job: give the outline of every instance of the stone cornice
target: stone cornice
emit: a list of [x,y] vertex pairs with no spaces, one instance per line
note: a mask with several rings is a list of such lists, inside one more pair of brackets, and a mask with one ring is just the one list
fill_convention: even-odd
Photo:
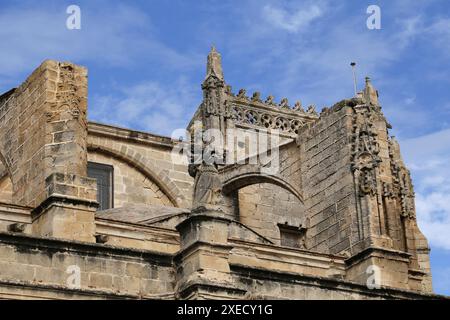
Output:
[[412,255],[406,252],[378,247],[369,247],[352,256],[345,261],[348,267],[349,267],[371,255],[379,257],[388,257],[389,259],[400,260],[405,262],[409,262],[411,256]]
[[172,261],[173,255],[160,253],[146,250],[133,249],[108,245],[60,239],[46,237],[46,238],[8,232],[0,232],[0,243],[11,245],[24,250],[33,250],[31,249],[45,250],[50,253],[57,252],[67,252],[76,253],[87,256],[92,256],[117,257],[133,259],[142,259],[146,261],[150,261],[157,265],[169,267],[172,266]]
[[113,139],[117,139],[124,140],[128,142],[133,142],[138,144],[142,144],[154,146],[162,148],[173,148],[174,143],[170,137],[163,136],[141,131],[138,131],[111,125],[104,124],[93,122],[88,122],[88,134],[90,135],[108,137]]
[[75,197],[59,194],[52,194],[46,199],[38,206],[31,211],[31,216],[33,221],[39,217],[46,209],[53,205],[69,205],[76,206],[80,205],[84,206],[88,208],[92,208],[96,209],[99,205],[97,201],[93,201],[86,199]]
[[357,283],[343,280],[317,276],[311,276],[288,272],[281,272],[235,264],[230,265],[232,273],[236,276],[244,277],[258,280],[277,281],[292,284],[303,284],[309,286],[313,286],[334,291],[342,291],[352,293],[357,293],[371,297],[382,298],[390,300],[395,299],[450,299],[450,298],[441,295],[415,292],[415,291],[382,287],[379,289],[369,289],[365,286]]

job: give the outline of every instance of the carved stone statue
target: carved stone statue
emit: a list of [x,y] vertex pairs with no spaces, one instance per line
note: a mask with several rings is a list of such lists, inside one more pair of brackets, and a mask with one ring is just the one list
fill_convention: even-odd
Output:
[[232,86],[230,85],[226,85],[225,89],[225,93],[230,96],[234,96],[233,92],[232,91]]
[[308,107],[306,112],[308,112],[306,113],[317,115],[317,113],[315,105],[311,105],[309,106]]
[[253,102],[261,102],[260,93],[261,92],[254,92],[251,100]]
[[295,105],[293,109],[295,111],[304,112],[304,109],[303,109],[301,101],[296,101]]
[[274,101],[274,97],[271,95],[269,95],[265,101],[266,104],[271,105],[275,105]]
[[237,98],[246,100],[248,99],[246,95],[246,90],[244,89],[240,89],[238,93]]
[[279,106],[280,108],[285,109],[289,109],[288,100],[287,98],[283,98],[280,103]]
[[219,176],[216,166],[212,164],[207,164],[203,163],[203,164],[190,168],[190,173],[195,175],[194,189],[193,208],[194,209],[201,207],[212,210],[223,210],[219,207],[223,204],[222,187],[222,183]]

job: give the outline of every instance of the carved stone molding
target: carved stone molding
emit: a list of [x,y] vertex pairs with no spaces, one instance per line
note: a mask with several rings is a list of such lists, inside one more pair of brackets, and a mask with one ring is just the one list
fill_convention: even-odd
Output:
[[282,108],[275,105],[270,105],[261,102],[254,101],[254,104],[246,104],[238,103],[235,101],[229,101],[227,108],[234,122],[237,126],[246,128],[277,129],[282,133],[294,136],[298,134],[301,127],[308,123],[314,122],[319,117],[312,115],[310,115],[299,109],[297,110],[290,109],[287,105],[287,100]]

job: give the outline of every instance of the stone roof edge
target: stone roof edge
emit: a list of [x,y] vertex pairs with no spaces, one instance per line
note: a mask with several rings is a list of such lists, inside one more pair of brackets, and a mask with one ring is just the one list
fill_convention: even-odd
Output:
[[88,134],[102,136],[134,142],[134,143],[150,145],[165,148],[172,148],[175,144],[173,140],[169,137],[142,131],[134,130],[117,126],[90,121],[88,123]]

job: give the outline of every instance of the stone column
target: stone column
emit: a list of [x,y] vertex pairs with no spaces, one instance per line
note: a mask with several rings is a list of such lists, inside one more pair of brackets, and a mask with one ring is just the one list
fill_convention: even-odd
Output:
[[188,218],[182,222],[176,227],[180,234],[181,248],[175,259],[177,271],[177,290],[178,298],[183,299],[217,299],[242,298],[245,292],[234,287],[231,278],[230,269],[228,261],[229,255],[232,248],[228,243],[228,228],[231,220],[220,216],[217,212],[206,210],[194,210]]

